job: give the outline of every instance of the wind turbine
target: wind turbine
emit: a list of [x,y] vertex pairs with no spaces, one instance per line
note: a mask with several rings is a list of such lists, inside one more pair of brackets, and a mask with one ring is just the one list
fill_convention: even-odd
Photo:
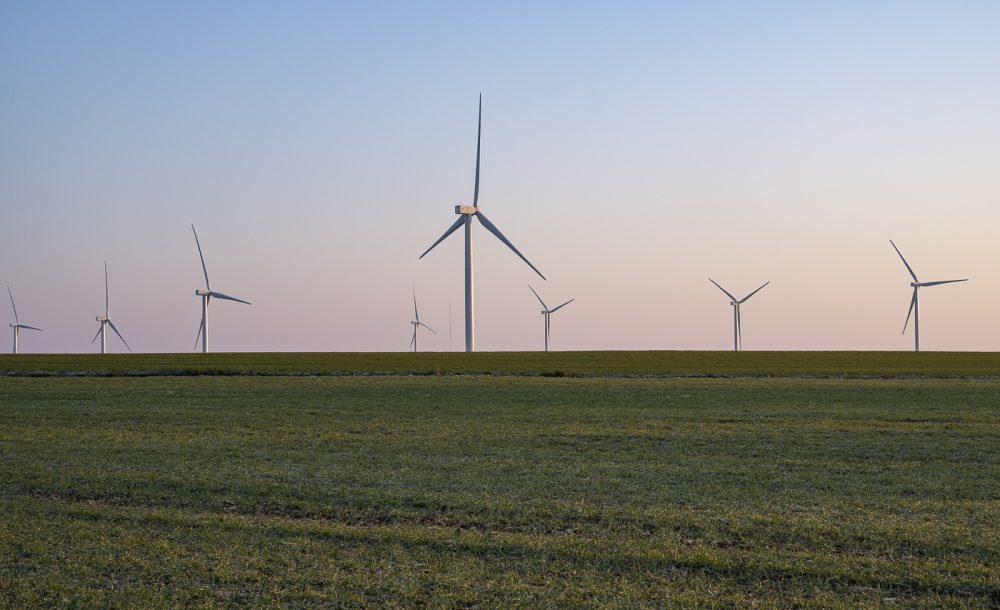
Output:
[[105,354],[107,349],[107,342],[106,329],[109,325],[130,352],[132,351],[129,345],[109,317],[109,301],[108,278],[107,264],[105,260],[104,264],[105,270],[106,308],[104,316],[97,316],[96,321],[100,322],[100,327],[92,342],[96,341],[99,336],[101,339],[101,354]]
[[42,331],[42,329],[20,323],[17,314],[16,308],[10,287],[7,284],[7,287],[15,317],[15,323],[9,326],[14,329],[14,333],[13,354],[19,354],[19,332],[21,328],[31,330]]
[[544,318],[544,341],[545,351],[548,352],[550,331],[550,315],[565,306],[574,301],[576,299],[572,299],[550,310],[535,290],[529,284],[529,287],[541,304],[543,308],[541,312]]
[[419,257],[421,259],[460,227],[464,226],[465,230],[465,314],[466,348],[467,352],[475,351],[474,328],[473,256],[472,239],[472,220],[475,216],[485,228],[507,246],[544,280],[544,275],[522,254],[478,208],[478,202],[480,175],[481,119],[482,97],[480,93],[479,104],[479,125],[477,133],[477,143],[476,166],[474,195],[472,205],[455,205],[455,213],[460,216],[452,226]]
[[202,352],[207,354],[208,348],[208,308],[211,297],[252,305],[250,302],[237,298],[229,296],[219,292],[211,290],[206,267],[203,255],[194,225],[192,223],[191,227],[195,237],[204,274],[206,281],[206,290],[196,290],[195,294],[201,297],[202,301],[202,316],[199,329],[194,348],[196,349],[200,337],[202,343]]
[[748,300],[755,294],[769,284],[769,281],[752,292],[742,299],[738,299],[720,285],[710,278],[707,278],[731,299],[730,305],[733,306],[734,318],[734,351],[740,351],[742,347],[741,328],[740,306]]
[[920,282],[912,269],[894,243],[890,240],[891,244],[898,254],[914,281],[910,284],[913,289],[911,301],[906,320],[902,331],[904,335],[910,317],[912,313],[914,321],[914,331],[915,351],[920,352],[919,339],[919,319],[918,292],[919,288],[951,283],[968,281],[966,279],[925,282]]
[[415,287],[413,290],[413,296],[415,320],[410,322],[413,326],[413,334],[410,346],[412,347],[414,352],[417,352],[417,335],[418,327],[422,326],[436,335],[438,334],[432,328],[420,321],[417,307],[417,303],[415,295]]

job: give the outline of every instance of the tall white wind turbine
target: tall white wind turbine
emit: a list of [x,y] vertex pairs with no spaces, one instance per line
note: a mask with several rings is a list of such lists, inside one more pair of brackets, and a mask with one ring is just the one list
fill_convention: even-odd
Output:
[[108,278],[107,264],[105,260],[104,264],[105,270],[106,305],[105,314],[102,316],[97,316],[96,319],[100,324],[100,328],[91,343],[95,342],[99,336],[101,340],[101,354],[105,354],[107,350],[107,339],[106,330],[109,325],[111,328],[130,352],[132,351],[130,347],[122,335],[112,322],[109,316],[109,301]]
[[480,94],[479,105],[479,125],[477,133],[477,143],[476,166],[474,195],[472,205],[455,205],[455,213],[460,216],[452,226],[419,257],[421,259],[460,227],[464,226],[465,230],[465,314],[466,348],[467,352],[475,351],[474,328],[473,254],[472,243],[472,218],[476,217],[485,228],[507,246],[544,280],[544,275],[522,254],[478,208],[478,202],[480,175],[481,121],[482,96]]
[[543,308],[541,312],[544,318],[544,347],[546,352],[549,351],[550,323],[550,315],[565,306],[574,301],[576,299],[572,299],[550,310],[534,288],[529,285],[529,287],[538,300],[541,304]]
[[11,302],[15,318],[15,323],[9,325],[14,331],[13,354],[19,354],[19,330],[24,329],[39,331],[42,331],[42,329],[20,323],[18,317],[11,290],[8,284],[7,287]]
[[202,353],[208,353],[208,308],[211,298],[233,301],[249,305],[251,305],[250,302],[237,298],[229,296],[219,292],[211,290],[206,267],[202,251],[194,225],[191,225],[197,245],[206,283],[206,290],[196,290],[195,294],[201,297],[202,303],[202,315],[198,333],[196,339],[194,348],[196,349],[200,337],[202,344]]
[[911,313],[914,320],[914,331],[915,351],[920,352],[919,335],[919,317],[918,294],[919,288],[951,283],[968,281],[966,279],[925,282],[920,282],[910,266],[894,243],[890,240],[891,244],[901,259],[913,280],[910,285],[913,289],[911,301],[906,320],[902,331],[904,335]]
[[769,284],[769,281],[750,293],[742,299],[738,299],[720,285],[710,278],[707,278],[730,298],[730,303],[733,308],[734,320],[734,351],[740,351],[742,347],[741,328],[740,306],[748,300],[755,294]]
[[415,353],[417,351],[417,343],[418,327],[422,326],[434,334],[437,335],[436,331],[424,323],[420,321],[415,294],[415,287],[413,290],[414,316],[414,320],[410,322],[413,326],[413,333],[411,343],[410,345]]

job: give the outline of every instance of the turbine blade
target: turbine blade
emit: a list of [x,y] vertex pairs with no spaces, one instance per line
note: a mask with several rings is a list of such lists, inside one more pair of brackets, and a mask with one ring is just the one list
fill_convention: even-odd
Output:
[[108,273],[106,260],[104,261],[105,273],[106,295],[106,312],[105,317],[109,317],[109,300],[108,277]]
[[108,320],[108,324],[110,325],[112,329],[115,333],[120,339],[130,352],[132,352],[131,348],[122,335],[111,320]]
[[919,283],[919,280],[910,266],[892,240],[889,241],[901,259],[915,282]]
[[481,128],[482,106],[482,95],[480,92],[479,103],[479,114],[477,134],[477,147],[476,160],[475,185],[473,203],[473,207],[477,207],[478,203],[478,199],[480,179],[480,162],[481,140]]
[[917,288],[914,288],[906,320],[904,324],[903,330],[901,334],[905,334],[906,329],[910,318],[917,301]]
[[103,324],[101,327],[95,335],[91,342],[92,345],[100,335],[103,328]]
[[18,327],[23,329],[27,329],[39,331],[43,331],[43,329],[38,328],[26,325],[22,325],[18,324]]
[[755,294],[765,287],[769,284],[769,281],[763,285],[749,294],[743,299],[738,302],[742,303],[745,302]]
[[415,295],[415,286],[413,289],[413,299],[415,316],[415,320],[419,323],[419,316],[417,307],[417,303]]
[[939,281],[920,283],[919,286],[924,287],[932,286],[950,283],[954,283],[968,281],[967,277],[966,279]]
[[529,283],[529,287],[539,301],[542,305],[545,310],[549,310],[547,306],[538,294]]
[[209,292],[209,298],[213,297],[224,300],[228,300],[243,303],[249,305],[253,305],[250,302],[237,298],[226,295],[222,293],[216,292]]
[[204,274],[206,281],[206,290],[210,292],[211,290],[206,267],[202,251],[200,244],[194,225],[192,223],[191,227],[195,237]]
[[456,230],[464,224],[465,220],[465,216],[460,216],[456,222],[448,228],[442,236],[437,240],[422,254],[417,259],[421,259],[442,241],[452,234]]
[[203,315],[199,327],[198,333],[196,336],[196,340],[194,344],[193,350],[196,350],[204,328],[204,317]]
[[707,278],[722,291],[734,302],[738,301],[737,300],[734,296],[722,287],[716,282],[710,278]]
[[19,324],[18,316],[16,310],[16,308],[10,287],[7,284],[7,287],[15,317],[15,324]]
[[419,322],[419,326],[422,326],[434,334],[437,335],[438,333],[432,329],[432,328],[425,324],[421,322]]
[[574,298],[558,306],[551,310],[550,311],[549,313],[553,313],[557,311],[575,300],[575,298]]
[[480,212],[476,212],[476,216],[487,230],[488,230],[492,233],[506,245],[516,254],[544,280],[548,281],[535,266],[505,237],[493,223]]
[[416,326],[414,326],[414,330],[413,335],[411,339],[411,341],[409,345],[410,348],[413,348],[414,345],[416,340]]

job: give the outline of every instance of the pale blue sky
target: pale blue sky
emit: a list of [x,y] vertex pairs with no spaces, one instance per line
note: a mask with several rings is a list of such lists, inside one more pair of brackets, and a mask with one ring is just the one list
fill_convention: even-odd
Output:
[[[448,349],[448,304],[453,308],[453,346],[462,346],[461,236],[456,235],[419,263],[415,259],[454,219],[452,205],[472,199],[477,95],[484,92],[482,209],[550,279],[534,284],[548,301],[578,300],[553,317],[553,346],[560,349],[724,349],[730,345],[729,306],[706,276],[739,293],[772,281],[743,311],[746,349],[907,349],[913,339],[899,336],[909,297],[908,278],[887,241],[893,237],[923,279],[973,278],[966,284],[929,289],[922,294],[922,339],[926,349],[998,349],[1000,326],[991,312],[999,297],[1000,164],[1000,5],[994,2],[514,3],[89,3],[0,3],[0,280],[13,286],[23,320],[48,329],[24,338],[25,351],[88,351],[103,303],[102,260],[110,261],[113,317],[137,351],[184,351],[192,347],[199,317],[200,270],[188,223],[198,225],[214,287],[255,303],[213,305],[213,344],[219,350],[396,350],[409,344],[410,288],[416,284],[423,318],[442,334],[421,341],[428,349]],[[537,349],[543,324],[527,282],[536,282],[531,271],[483,231],[477,231],[477,342],[481,349]]]

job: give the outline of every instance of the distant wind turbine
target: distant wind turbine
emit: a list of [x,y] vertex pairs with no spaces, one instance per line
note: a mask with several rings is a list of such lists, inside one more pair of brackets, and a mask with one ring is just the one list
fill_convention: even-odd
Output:
[[194,225],[191,225],[197,245],[206,283],[206,290],[196,290],[195,294],[201,297],[202,301],[202,315],[198,333],[195,343],[195,349],[197,348],[199,337],[202,342],[202,353],[208,353],[208,308],[211,297],[252,305],[250,302],[237,298],[229,296],[219,292],[211,290],[206,267],[202,251]]
[[894,243],[890,240],[891,244],[899,256],[906,267],[913,280],[910,285],[913,289],[911,301],[906,320],[902,331],[904,335],[911,313],[914,320],[914,331],[915,351],[920,352],[919,335],[919,318],[918,295],[919,288],[951,283],[968,281],[966,279],[925,282],[920,282],[912,269]]
[[437,336],[437,333],[432,328],[420,321],[417,307],[417,303],[415,295],[415,287],[413,290],[413,296],[415,320],[410,322],[413,326],[413,334],[410,346],[412,347],[414,352],[417,352],[417,341],[418,327],[422,326]]
[[541,304],[543,308],[541,312],[544,318],[544,340],[545,352],[549,351],[550,323],[550,315],[565,306],[574,301],[576,299],[572,299],[550,310],[535,290],[531,285],[528,286]]
[[465,314],[466,348],[467,352],[475,351],[474,328],[473,254],[472,243],[472,218],[476,217],[484,227],[506,245],[544,280],[544,275],[522,254],[478,208],[478,202],[480,175],[481,121],[482,96],[480,94],[479,105],[479,125],[477,133],[477,143],[476,166],[474,195],[472,205],[455,205],[455,213],[461,215],[452,226],[419,257],[421,259],[460,227],[464,226],[465,230]]
[[731,299],[730,305],[733,306],[734,320],[734,351],[740,351],[742,347],[741,328],[740,306],[748,300],[755,294],[769,284],[769,281],[746,296],[742,299],[738,299],[720,285],[710,278],[707,278]]
[[109,301],[108,278],[107,264],[105,260],[104,265],[105,271],[106,305],[105,314],[102,316],[97,316],[96,319],[100,324],[100,328],[95,336],[92,340],[92,345],[100,336],[101,342],[101,354],[105,354],[107,350],[107,340],[106,329],[109,325],[111,328],[130,352],[132,351],[130,347],[122,335],[112,322],[109,316]]
[[19,330],[24,329],[39,331],[42,331],[42,329],[27,325],[21,324],[19,321],[11,290],[8,284],[7,287],[11,302],[15,318],[15,323],[10,325],[14,330],[13,354],[19,354]]

